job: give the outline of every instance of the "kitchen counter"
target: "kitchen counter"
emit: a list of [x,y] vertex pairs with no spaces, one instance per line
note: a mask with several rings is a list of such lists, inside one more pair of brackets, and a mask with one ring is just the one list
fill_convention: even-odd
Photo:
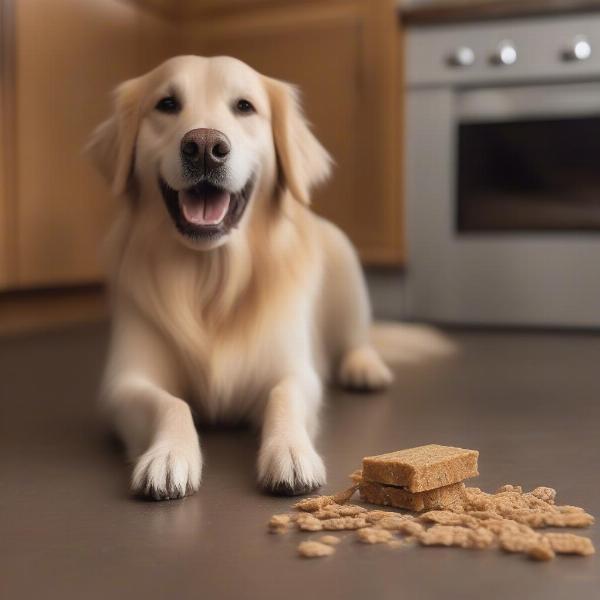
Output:
[[[534,600],[596,598],[600,583],[599,557],[578,558],[562,557],[544,564],[496,551],[412,547],[396,550],[359,544],[349,531],[333,557],[310,561],[296,557],[296,545],[309,534],[268,535],[265,525],[271,514],[287,511],[294,500],[261,495],[254,484],[255,434],[244,429],[200,431],[206,464],[202,488],[195,496],[178,501],[158,503],[133,500],[127,493],[128,468],[96,415],[94,400],[107,341],[107,327],[97,325],[0,340],[0,521],[0,596],[8,600],[135,599],[304,599],[308,598],[397,600],[401,598],[464,600],[523,598]],[[600,336],[562,333],[448,332],[457,352],[413,364],[395,364],[396,381],[391,390],[370,396],[329,391],[319,446],[330,473],[325,493],[347,487],[347,475],[360,464],[361,456],[433,442],[480,449],[480,477],[472,483],[489,491],[505,483],[558,487],[560,502],[582,506],[600,516],[598,366],[600,362]],[[600,549],[598,527],[585,531]]]
[[439,0],[400,8],[401,21],[409,25],[428,25],[458,22],[494,20],[519,17],[540,16],[558,14],[569,14],[596,11],[600,11],[600,0]]

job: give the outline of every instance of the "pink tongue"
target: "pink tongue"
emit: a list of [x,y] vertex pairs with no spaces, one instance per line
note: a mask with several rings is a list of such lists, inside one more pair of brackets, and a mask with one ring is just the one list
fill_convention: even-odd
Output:
[[193,195],[184,190],[180,192],[180,200],[184,216],[188,222],[198,225],[215,225],[220,223],[226,215],[230,201],[230,194],[224,191],[209,194]]

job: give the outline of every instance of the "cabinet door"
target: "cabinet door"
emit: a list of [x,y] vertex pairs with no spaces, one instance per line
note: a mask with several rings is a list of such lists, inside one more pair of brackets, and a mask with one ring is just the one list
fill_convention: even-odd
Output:
[[139,48],[139,18],[137,10],[118,0],[19,0],[15,2],[16,30],[15,66],[16,78],[15,102],[16,108],[16,201],[12,207],[16,212],[16,279],[19,287],[50,286],[94,281],[101,277],[100,242],[106,231],[115,206],[108,189],[81,151],[92,130],[108,113],[111,89],[119,82],[139,72],[141,52]]
[[182,23],[183,52],[210,55],[226,54],[239,58],[263,73],[298,84],[301,89],[307,116],[314,125],[315,133],[333,156],[336,164],[332,180],[315,194],[314,207],[317,212],[338,224],[351,237],[365,263],[399,263],[402,257],[399,188],[396,174],[399,170],[396,96],[395,73],[390,69],[396,60],[395,48],[396,36],[393,2],[325,2],[317,4],[289,3],[280,9],[256,10],[245,9]]
[[14,140],[14,121],[11,117],[14,113],[13,103],[14,97],[11,92],[14,88],[14,70],[12,49],[14,48],[14,16],[12,3],[5,0],[0,3],[0,290],[6,289],[14,285],[16,275],[14,267],[14,194]]

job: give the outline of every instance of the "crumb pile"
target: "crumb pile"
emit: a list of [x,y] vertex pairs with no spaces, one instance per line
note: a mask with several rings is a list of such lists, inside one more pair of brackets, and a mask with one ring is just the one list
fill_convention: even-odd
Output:
[[[472,549],[498,548],[508,552],[523,554],[535,560],[551,560],[558,554],[590,555],[596,552],[590,538],[570,533],[539,531],[549,527],[585,528],[594,523],[594,517],[578,507],[556,504],[556,491],[548,487],[539,487],[525,493],[520,486],[504,485],[494,493],[487,493],[476,487],[465,487],[461,480],[477,473],[477,452],[466,450],[427,446],[382,456],[366,458],[362,470],[385,480],[385,484],[365,480],[360,472],[351,474],[354,484],[350,489],[332,496],[318,496],[296,502],[294,513],[274,515],[269,522],[270,532],[282,534],[294,529],[303,532],[355,531],[356,540],[365,544],[384,544],[391,548],[398,548],[417,543],[423,546],[451,546]],[[363,493],[367,484],[402,491],[401,501],[412,510],[401,512],[368,508],[348,503],[358,489],[363,499],[389,507],[389,492],[382,494]],[[328,534],[319,539],[302,542],[297,549],[302,557],[321,557],[333,554],[341,538]],[[435,502],[414,499],[416,494],[431,494],[426,487],[441,484],[437,490],[459,485],[461,489],[456,493],[437,495]],[[416,469],[406,469],[406,462],[419,465]],[[424,447],[427,459],[421,461]],[[364,469],[368,463],[376,467]],[[406,487],[398,486],[400,480]],[[420,490],[410,491],[411,486]]]
[[[519,486],[505,485],[492,495],[477,488],[466,488],[463,501],[446,510],[433,510],[418,514],[404,513],[380,510],[369,510],[361,506],[336,502],[333,496],[321,496],[302,500],[294,505],[295,513],[274,515],[269,522],[269,531],[282,534],[294,529],[303,532],[343,531],[356,530],[357,541],[367,544],[383,544],[396,548],[416,543],[426,546],[452,546],[471,549],[499,548],[508,552],[522,553],[536,560],[549,560],[560,554],[591,555],[595,550],[589,538],[571,533],[540,532],[539,529],[547,527],[588,527],[595,519],[579,507],[555,505],[555,490],[541,486],[529,492],[523,492]],[[297,549],[302,557],[321,557],[333,554],[341,539],[333,535],[325,535],[318,539],[302,542]]]

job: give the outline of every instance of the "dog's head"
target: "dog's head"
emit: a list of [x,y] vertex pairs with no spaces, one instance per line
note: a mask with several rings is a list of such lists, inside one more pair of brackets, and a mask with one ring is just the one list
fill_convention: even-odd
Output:
[[115,195],[137,195],[140,202],[159,202],[161,211],[167,211],[182,241],[193,248],[210,249],[225,243],[235,228],[244,227],[253,204],[261,198],[264,203],[277,196],[277,191],[285,189],[299,202],[308,204],[310,189],[328,176],[330,168],[330,157],[310,131],[300,109],[295,88],[287,84],[261,75],[240,61],[227,57],[206,58],[193,56],[172,58],[147,74],[122,84],[116,89],[114,114],[95,131],[88,148],[103,173],[111,182]]

